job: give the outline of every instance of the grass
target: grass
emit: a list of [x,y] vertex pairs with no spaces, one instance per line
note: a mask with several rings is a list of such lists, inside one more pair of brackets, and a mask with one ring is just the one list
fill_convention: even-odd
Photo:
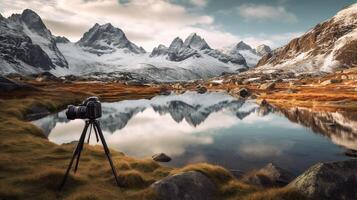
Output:
[[123,187],[117,187],[102,147],[85,145],[78,170],[76,174],[71,173],[65,186],[61,192],[57,190],[76,144],[57,145],[48,141],[39,128],[24,120],[29,108],[35,105],[44,107],[53,112],[63,109],[66,105],[78,103],[87,96],[94,95],[100,96],[103,101],[111,101],[132,98],[154,96],[159,91],[159,87],[145,87],[123,86],[119,84],[103,84],[99,82],[99,86],[91,84],[70,84],[58,85],[41,83],[39,91],[14,92],[10,94],[0,95],[0,150],[0,199],[56,199],[79,200],[116,199],[155,199],[155,192],[149,188],[150,184],[169,175],[187,171],[198,171],[206,175],[218,187],[217,199],[276,199],[300,199],[293,191],[277,189],[264,189],[249,185],[237,179],[228,171],[222,167],[204,163],[193,164],[180,168],[171,168],[162,166],[150,159],[137,159],[127,156],[120,152],[111,150],[113,161],[118,173],[119,181]]

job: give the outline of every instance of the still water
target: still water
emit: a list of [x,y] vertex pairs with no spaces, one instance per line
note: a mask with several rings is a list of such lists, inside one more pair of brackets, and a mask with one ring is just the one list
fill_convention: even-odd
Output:
[[[203,94],[199,94],[192,92],[187,92],[183,94],[174,94],[167,96],[157,96],[151,99],[128,100],[112,103],[102,103],[103,116],[100,121],[108,145],[130,156],[145,158],[150,157],[154,154],[163,152],[171,157],[172,161],[166,164],[170,166],[182,166],[190,163],[203,162],[218,164],[230,169],[247,170],[258,168],[270,162],[298,174],[317,162],[350,159],[343,153],[349,149],[357,150],[357,113],[321,112],[313,112],[307,109],[297,108],[286,110],[277,109],[270,106],[260,106],[251,101],[239,100],[222,92],[214,92]],[[84,125],[84,120],[67,121],[64,111],[34,121],[34,123],[43,129],[49,140],[58,144],[67,143],[78,140]],[[90,143],[96,144],[94,135],[92,135]]]

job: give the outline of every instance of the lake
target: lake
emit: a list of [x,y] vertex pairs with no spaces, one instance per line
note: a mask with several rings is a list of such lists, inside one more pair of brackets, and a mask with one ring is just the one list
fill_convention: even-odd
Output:
[[[179,167],[191,163],[206,162],[223,166],[229,169],[241,170],[245,171],[261,167],[271,162],[294,173],[300,173],[317,162],[334,161],[349,159],[344,152],[348,150],[357,150],[357,113],[329,112],[318,112],[300,108],[294,108],[286,110],[275,108],[271,106],[259,106],[253,100],[247,101],[237,99],[223,92],[213,92],[202,94],[187,92],[183,94],[172,94],[168,96],[157,96],[151,99],[128,100],[111,103],[102,103],[103,116],[100,120],[104,135],[109,146],[130,156],[141,158],[146,158],[162,152],[170,156],[172,161],[163,165]],[[67,121],[64,110],[32,122],[44,129],[44,132],[50,141],[59,144],[67,143],[78,140],[84,126],[84,120]],[[97,144],[93,133],[89,144]]]

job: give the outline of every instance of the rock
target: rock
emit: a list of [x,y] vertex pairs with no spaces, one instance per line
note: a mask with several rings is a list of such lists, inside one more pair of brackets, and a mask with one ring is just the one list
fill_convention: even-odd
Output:
[[242,98],[245,98],[250,96],[251,95],[249,90],[245,88],[236,88],[230,91],[230,94],[237,95]]
[[171,94],[171,93],[170,89],[163,87],[164,88],[160,88],[160,92],[159,93],[160,95],[164,95],[167,96]]
[[3,76],[0,76],[0,92],[11,92],[9,91],[24,89],[29,90],[37,90],[34,87],[29,85],[18,82],[16,82]]
[[344,153],[346,156],[355,157],[357,157],[357,150],[351,149],[346,149]]
[[324,86],[327,85],[336,83],[340,83],[343,81],[340,79],[331,79],[323,81],[319,84]]
[[125,85],[132,86],[142,86],[145,84],[141,81],[135,80],[130,80],[128,81],[127,82],[126,80]]
[[245,88],[241,88],[238,92],[239,96],[243,98],[245,98],[249,96],[250,94],[249,90]]
[[294,177],[293,174],[279,167],[278,167],[271,163],[270,163],[265,166],[254,173],[254,174],[246,176],[243,179],[244,182],[250,184],[256,185],[264,187],[283,186],[287,185],[290,181],[292,181]]
[[265,83],[261,85],[260,85],[259,89],[266,90],[273,90],[274,89],[276,84],[273,82],[269,83]]
[[199,86],[201,87],[198,87],[196,91],[200,94],[203,94],[207,92],[207,88],[203,86]]
[[312,199],[337,200],[335,199],[344,200],[353,200],[357,199],[357,192],[356,188],[357,184],[357,159],[353,159],[351,160],[328,163],[319,163],[311,167],[306,171],[290,183],[288,186],[294,189],[308,197]]
[[165,154],[163,153],[159,153],[161,154],[156,154],[152,156],[152,158],[154,161],[161,162],[167,162],[171,161],[171,158]]
[[192,171],[188,171],[190,172],[185,172],[171,176],[165,178],[152,184],[151,187],[156,191],[157,195],[157,199],[162,200],[209,200],[214,199],[215,194],[218,190],[212,181],[200,172]]
[[47,81],[60,81],[62,80],[51,73],[49,72],[43,72],[43,73],[32,75],[34,76],[36,81],[40,82]]
[[49,110],[46,108],[42,106],[36,105],[34,105],[30,107],[27,112],[29,113],[25,115],[25,119],[29,121],[31,121],[39,119],[46,116],[50,114]]

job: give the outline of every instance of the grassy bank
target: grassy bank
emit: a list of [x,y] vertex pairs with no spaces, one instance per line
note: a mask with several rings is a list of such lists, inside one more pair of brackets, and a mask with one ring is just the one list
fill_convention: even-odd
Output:
[[48,141],[43,135],[40,129],[24,119],[34,105],[43,107],[53,112],[62,109],[67,105],[79,102],[87,96],[94,95],[100,96],[103,101],[111,101],[132,98],[152,97],[160,90],[156,87],[129,87],[117,84],[104,84],[99,86],[95,84],[83,84],[53,85],[54,84],[35,85],[41,90],[33,91],[19,91],[1,95],[0,105],[1,109],[0,116],[0,199],[127,199],[155,199],[155,193],[149,188],[150,184],[167,176],[184,171],[200,171],[212,180],[219,190],[216,199],[245,199],[249,200],[264,199],[304,199],[295,192],[288,189],[281,189],[277,188],[265,189],[243,183],[225,169],[221,167],[203,163],[191,165],[181,168],[172,168],[164,167],[149,159],[137,159],[127,156],[120,152],[112,150],[113,161],[118,172],[121,188],[117,187],[101,146],[85,146],[77,174],[71,174],[63,191],[59,192],[57,188],[63,176],[74,148],[75,144],[58,145]]

